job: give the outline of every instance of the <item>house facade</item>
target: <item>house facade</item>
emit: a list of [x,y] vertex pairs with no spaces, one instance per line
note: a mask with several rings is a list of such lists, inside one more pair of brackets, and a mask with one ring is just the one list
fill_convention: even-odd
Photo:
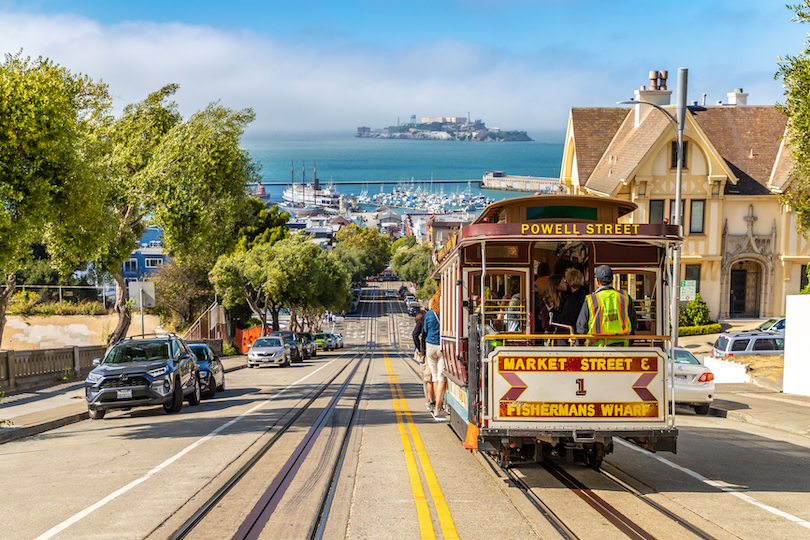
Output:
[[[684,240],[681,258],[681,280],[695,280],[696,290],[707,304],[713,318],[758,318],[782,315],[786,310],[786,295],[797,294],[806,283],[806,268],[810,258],[807,240],[796,231],[796,216],[790,207],[779,203],[779,194],[785,189],[790,165],[789,153],[782,144],[787,120],[774,106],[747,106],[747,95],[738,89],[728,95],[727,103],[707,106],[693,102],[685,116],[681,214]],[[675,121],[653,106],[638,103],[631,108],[572,108],[566,134],[560,181],[570,192],[615,197],[635,202],[639,208],[624,220],[633,223],[657,223],[675,216],[677,150]],[[634,91],[636,101],[654,102],[675,116],[675,107],[670,104],[671,91],[666,89],[666,78],[652,78],[650,87]]]
[[139,247],[131,254],[129,259],[122,264],[122,274],[126,281],[142,281],[147,279],[168,261],[168,257],[164,251],[161,231],[155,226],[148,226],[141,237]]

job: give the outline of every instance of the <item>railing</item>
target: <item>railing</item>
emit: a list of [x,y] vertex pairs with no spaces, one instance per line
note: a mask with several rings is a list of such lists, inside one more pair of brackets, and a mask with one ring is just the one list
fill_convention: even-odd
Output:
[[75,347],[56,349],[13,351],[0,351],[0,389],[4,391],[18,391],[37,387],[56,382],[72,380],[83,377],[93,368],[92,359],[103,357],[106,350],[104,346],[91,346],[89,347]]
[[227,324],[224,307],[214,302],[189,328],[182,337],[186,340],[228,340]]

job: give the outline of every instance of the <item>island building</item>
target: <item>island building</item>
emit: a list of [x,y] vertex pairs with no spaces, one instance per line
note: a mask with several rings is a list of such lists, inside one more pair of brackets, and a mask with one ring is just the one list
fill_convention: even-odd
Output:
[[[681,219],[684,239],[681,262],[681,280],[695,281],[695,288],[709,307],[713,319],[771,317],[786,313],[786,295],[796,295],[807,283],[806,271],[810,256],[807,239],[797,232],[796,215],[790,206],[779,203],[779,196],[786,188],[791,163],[788,150],[783,146],[787,118],[773,106],[747,105],[748,95],[739,89],[727,94],[727,101],[709,105],[692,101],[685,116]],[[569,192],[622,198],[637,203],[638,209],[623,219],[631,223],[659,223],[674,216],[677,156],[676,130],[671,119],[654,107],[640,103],[631,108],[571,108],[559,181]],[[650,84],[635,91],[635,100],[653,102],[676,115],[666,83],[667,72],[650,71]]]

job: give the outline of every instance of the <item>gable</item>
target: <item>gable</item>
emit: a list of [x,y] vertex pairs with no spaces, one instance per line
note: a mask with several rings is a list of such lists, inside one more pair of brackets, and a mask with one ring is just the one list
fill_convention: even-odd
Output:
[[632,110],[625,108],[571,108],[571,119],[576,155],[577,174],[582,185],[586,183],[619,128]]

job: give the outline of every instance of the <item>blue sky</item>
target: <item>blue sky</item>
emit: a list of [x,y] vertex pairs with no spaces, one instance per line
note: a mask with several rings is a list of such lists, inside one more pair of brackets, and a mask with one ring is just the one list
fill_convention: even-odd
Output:
[[781,82],[774,80],[778,56],[801,53],[810,27],[790,21],[792,13],[779,1],[767,0],[653,2],[592,0],[367,0],[230,1],[144,1],[114,2],[58,0],[23,2],[0,0],[0,51],[49,57],[63,66],[109,83],[119,110],[171,81],[182,85],[176,99],[186,116],[214,101],[233,108],[253,107],[257,115],[250,134],[292,131],[354,131],[358,126],[385,127],[410,117],[471,115],[485,120],[489,126],[533,132],[564,132],[570,107],[612,106],[646,83],[648,70],[668,70],[673,92],[678,67],[689,68],[688,100],[726,101],[726,93],[741,87],[749,93],[748,104],[771,105],[782,98]]

